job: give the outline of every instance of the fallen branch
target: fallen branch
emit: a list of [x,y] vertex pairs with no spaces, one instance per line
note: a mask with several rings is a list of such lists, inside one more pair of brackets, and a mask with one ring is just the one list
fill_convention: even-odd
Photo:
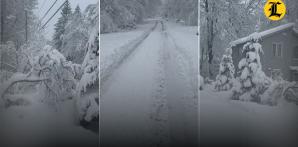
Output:
[[28,75],[27,74],[17,73],[13,75],[10,79],[5,82],[1,84],[0,93],[1,98],[5,97],[4,96],[11,87],[17,83],[35,82],[41,82],[49,79],[45,78],[35,77],[28,77]]

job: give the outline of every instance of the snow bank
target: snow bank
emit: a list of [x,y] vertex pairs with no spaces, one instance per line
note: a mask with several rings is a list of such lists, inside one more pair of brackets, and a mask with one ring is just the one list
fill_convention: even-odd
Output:
[[141,36],[136,37],[135,39],[131,41],[119,48],[115,49],[114,50],[114,51],[107,56],[103,56],[101,59],[101,67],[100,71],[101,75],[101,81],[105,81],[118,66],[131,54],[144,39],[148,37],[152,30],[154,30],[156,26],[156,24],[148,30],[142,33]]

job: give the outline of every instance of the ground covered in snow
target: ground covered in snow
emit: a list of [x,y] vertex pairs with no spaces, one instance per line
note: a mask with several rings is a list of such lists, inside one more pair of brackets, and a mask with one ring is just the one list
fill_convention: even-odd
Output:
[[229,145],[241,144],[245,146],[251,146],[290,147],[298,144],[297,140],[298,130],[298,105],[284,101],[275,106],[264,105],[252,102],[247,102],[236,100],[231,100],[232,91],[219,92],[215,92],[212,87],[207,86],[200,93],[199,105],[200,117],[200,139],[203,144],[215,145],[224,144],[231,144]]
[[26,94],[18,95],[23,99],[25,99],[27,103],[22,106],[12,106],[8,108],[0,110],[0,123],[1,121],[0,134],[1,146],[10,146],[17,147],[28,146],[69,145],[94,145],[95,142],[98,146],[98,135],[80,126],[75,124],[74,117],[75,109],[73,100],[67,100],[58,104],[57,106],[52,106],[47,104],[43,102],[38,92],[32,92]]

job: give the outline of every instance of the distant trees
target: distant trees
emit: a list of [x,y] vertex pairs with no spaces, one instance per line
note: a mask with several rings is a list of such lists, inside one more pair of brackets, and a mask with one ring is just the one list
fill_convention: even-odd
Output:
[[53,42],[55,46],[55,48],[59,50],[60,51],[61,51],[62,43],[62,39],[64,38],[62,38],[65,34],[66,25],[67,25],[70,19],[70,17],[72,14],[72,13],[69,1],[67,0],[62,9],[61,16],[58,20],[58,21],[55,25],[55,32],[53,38]]
[[83,61],[82,55],[84,55],[86,51],[85,50],[85,45],[88,39],[88,28],[87,23],[85,19],[85,15],[81,12],[81,10],[79,6],[77,6],[74,11],[69,17],[69,22],[66,24],[64,34],[62,38],[60,38],[62,43],[61,47],[61,51],[67,59],[76,63],[82,63]]
[[164,17],[172,19],[177,19],[182,20],[184,21],[186,25],[198,25],[198,0],[189,0],[185,1],[177,0],[166,0],[166,9],[164,13]]
[[161,4],[161,0],[100,0],[101,4],[100,12],[101,16],[101,25],[100,32],[103,33],[111,32],[116,31],[120,29],[132,29],[136,27],[136,24],[142,22],[144,18],[153,16],[157,12],[158,8]]

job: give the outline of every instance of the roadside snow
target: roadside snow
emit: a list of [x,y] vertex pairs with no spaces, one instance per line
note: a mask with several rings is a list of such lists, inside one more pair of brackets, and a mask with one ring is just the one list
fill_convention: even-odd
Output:
[[139,27],[139,31],[138,29],[131,32],[119,33],[115,36],[114,32],[113,35],[108,37],[102,36],[101,37],[101,46],[100,44],[101,51],[100,66],[101,66],[100,70],[101,74],[101,81],[104,82],[121,63],[137,48],[144,39],[148,37],[148,36],[155,27],[156,23],[156,21],[147,21],[147,24],[140,26]]
[[220,143],[234,142],[233,143],[239,142],[245,144],[254,143],[255,146],[285,146],[295,144],[298,127],[298,117],[297,115],[298,109],[297,105],[285,102],[273,107],[274,106],[263,105],[251,102],[247,102],[230,100],[232,93],[231,91],[219,92],[215,92],[211,87],[207,87],[202,91],[200,93],[200,101],[199,105],[200,109],[200,139],[204,141],[216,140]]
[[90,143],[98,142],[98,136],[95,134],[79,126],[76,126],[74,122],[74,102],[71,100],[61,102],[57,109],[54,108],[46,104],[42,103],[40,96],[37,91],[37,93],[22,95],[23,99],[30,100],[30,105],[20,106],[12,106],[6,109],[2,109],[0,112],[0,120],[1,124],[0,131],[1,137],[5,137],[7,140],[2,140],[3,138],[0,139],[1,141],[0,145],[13,146],[30,146],[34,145],[39,146],[43,146],[43,144],[52,143],[81,144],[86,141]]

